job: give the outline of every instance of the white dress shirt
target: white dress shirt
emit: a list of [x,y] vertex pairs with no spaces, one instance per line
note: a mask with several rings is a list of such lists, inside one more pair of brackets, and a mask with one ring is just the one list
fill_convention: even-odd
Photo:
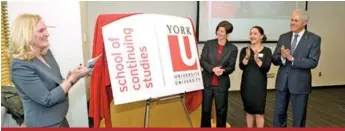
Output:
[[[298,34],[298,36],[295,49],[295,51],[297,47],[299,43],[299,42],[303,35],[305,31],[305,29],[302,30],[302,31],[298,33],[293,32],[293,35],[292,36],[290,45],[292,46],[292,43],[294,38],[296,34]],[[281,55],[282,64],[285,65],[286,61],[286,58],[283,58]],[[293,65],[293,62],[292,63]]]

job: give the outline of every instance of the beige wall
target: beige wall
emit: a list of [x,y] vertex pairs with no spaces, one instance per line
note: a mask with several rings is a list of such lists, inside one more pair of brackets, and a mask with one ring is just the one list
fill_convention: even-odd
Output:
[[[90,32],[88,26],[88,15],[87,11],[88,7],[87,6],[88,2],[82,1],[80,3],[81,25],[83,26],[81,27],[82,31],[83,53],[84,63],[86,66],[88,60],[92,57],[92,51],[91,53],[92,45],[92,39],[91,41],[88,37],[88,33]],[[86,88],[87,100],[89,100],[90,82],[90,77],[86,77],[88,78],[85,78],[85,84]]]
[[[310,14],[311,18],[308,28],[308,30],[312,31],[318,34],[322,37],[321,52],[320,64],[313,72],[313,86],[336,85],[345,85],[345,56],[344,52],[345,46],[345,1],[339,2],[322,2],[312,1],[308,3],[308,10]],[[321,72],[320,78],[318,73]]]

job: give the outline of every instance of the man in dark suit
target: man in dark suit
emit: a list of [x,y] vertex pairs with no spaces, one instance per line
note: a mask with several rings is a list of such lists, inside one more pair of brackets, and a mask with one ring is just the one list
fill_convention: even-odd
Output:
[[311,74],[311,70],[317,67],[319,60],[321,50],[320,52],[321,37],[304,29],[308,21],[308,16],[305,11],[298,9],[293,12],[291,18],[290,27],[291,31],[281,35],[279,38],[276,48],[273,55],[273,64],[280,67],[279,68],[276,81],[276,102],[274,115],[273,122],[274,127],[287,127],[287,111],[290,98],[292,103],[293,123],[293,127],[305,127],[307,109],[308,97],[311,92],[311,83],[312,78]]

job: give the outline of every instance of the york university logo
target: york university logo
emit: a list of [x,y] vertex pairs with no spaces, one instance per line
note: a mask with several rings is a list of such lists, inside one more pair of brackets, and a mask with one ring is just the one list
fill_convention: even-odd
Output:
[[180,26],[174,25],[167,25],[167,28],[169,32],[168,39],[170,50],[171,57],[173,70],[175,72],[180,71],[197,70],[197,50],[190,44],[196,44],[190,42],[190,39],[194,39],[194,37],[191,32],[191,27]]

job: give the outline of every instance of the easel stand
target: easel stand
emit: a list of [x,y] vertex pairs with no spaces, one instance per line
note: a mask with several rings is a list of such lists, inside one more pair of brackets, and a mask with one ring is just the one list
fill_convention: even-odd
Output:
[[[192,121],[187,109],[186,105],[185,104],[184,97],[185,93],[181,93],[183,94],[179,94],[179,95],[166,98],[156,99],[160,101],[164,100],[168,100],[173,99],[179,97],[180,99],[180,101],[184,109],[186,117],[187,117],[190,127],[193,127]],[[144,115],[145,119],[144,117],[144,127],[147,128],[148,128],[149,121],[150,105],[150,104],[152,101],[151,97],[150,99],[146,100],[145,117]]]
[[151,99],[147,99],[149,100],[146,100],[146,106],[145,113],[145,117],[144,120],[145,118],[144,123],[144,127],[147,128],[148,126],[149,118],[150,104]]

